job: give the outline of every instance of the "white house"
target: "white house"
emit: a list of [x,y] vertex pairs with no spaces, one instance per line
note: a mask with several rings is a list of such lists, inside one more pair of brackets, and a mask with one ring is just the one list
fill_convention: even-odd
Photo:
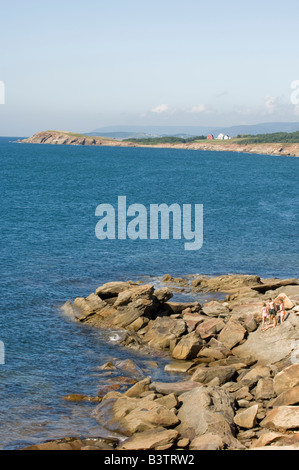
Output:
[[219,140],[228,140],[231,138],[227,135],[223,135],[225,134],[220,133],[217,138]]

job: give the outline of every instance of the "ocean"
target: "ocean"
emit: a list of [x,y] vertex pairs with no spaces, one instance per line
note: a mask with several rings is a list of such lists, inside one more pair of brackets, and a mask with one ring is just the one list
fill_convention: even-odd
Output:
[[[164,275],[208,274],[213,275],[235,273],[257,274],[263,277],[298,277],[299,188],[299,159],[290,157],[166,149],[35,145],[15,143],[14,139],[2,138],[0,142],[1,232],[0,295],[0,340],[5,347],[5,364],[0,366],[0,449],[19,449],[35,443],[67,436],[100,436],[104,432],[90,416],[93,405],[68,403],[60,398],[73,392],[95,396],[100,387],[107,383],[107,377],[102,376],[97,367],[112,359],[131,359],[156,380],[177,380],[177,376],[163,371],[168,358],[149,356],[119,347],[109,340],[109,332],[98,331],[72,322],[64,316],[60,308],[65,301],[81,296],[87,296],[103,283],[116,280],[149,280],[155,283]],[[141,204],[148,208],[151,204],[203,204],[203,247],[197,251],[185,251],[183,240],[99,240],[94,233],[98,219],[94,214],[99,204],[109,204],[116,207],[119,196],[126,196],[128,204]],[[152,365],[153,360],[161,365],[157,368]]]

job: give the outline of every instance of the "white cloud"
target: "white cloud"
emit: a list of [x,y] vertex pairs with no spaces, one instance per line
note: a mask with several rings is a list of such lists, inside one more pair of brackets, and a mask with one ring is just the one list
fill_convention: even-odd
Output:
[[160,114],[168,111],[169,109],[169,108],[167,104],[162,104],[157,106],[150,111],[153,113]]
[[271,114],[273,113],[276,107],[276,97],[266,96],[265,106],[268,113]]
[[198,114],[204,112],[206,108],[205,105],[200,105],[198,106],[193,106],[190,110],[189,112],[192,114]]

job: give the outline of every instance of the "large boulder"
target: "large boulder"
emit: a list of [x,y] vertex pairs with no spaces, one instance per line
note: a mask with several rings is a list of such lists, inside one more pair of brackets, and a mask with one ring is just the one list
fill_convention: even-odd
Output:
[[243,385],[248,386],[252,388],[253,387],[262,379],[269,379],[271,375],[271,368],[267,366],[261,365],[257,365],[247,372],[244,371],[244,374],[239,377],[238,379]]
[[146,298],[139,298],[126,305],[127,306],[118,307],[117,310],[113,316],[113,320],[111,325],[120,328],[126,328],[132,324],[138,319],[142,317],[150,318],[155,310],[155,306],[154,301]]
[[73,303],[72,308],[73,313],[75,319],[81,322],[85,320],[90,316],[100,312],[107,307],[107,304],[96,295],[92,294],[86,298],[76,298]]
[[114,305],[115,308],[128,305],[130,302],[134,302],[138,300],[138,299],[142,299],[153,300],[154,287],[151,285],[142,285],[140,286],[135,286],[128,289],[119,293]]
[[235,423],[238,427],[246,429],[250,429],[256,426],[256,422],[258,410],[258,405],[256,404],[247,409],[243,410],[235,415],[234,420]]
[[246,341],[241,345],[234,348],[233,353],[241,357],[251,355],[255,357],[260,363],[269,364],[274,364],[286,359],[293,354],[293,352],[299,349],[299,317],[292,313],[291,312],[282,325],[279,324],[276,328],[271,328],[264,332],[259,328],[256,332],[250,333]]
[[299,385],[296,386],[280,394],[277,398],[272,401],[271,402],[271,407],[276,408],[274,407],[280,406],[284,406],[295,405],[299,404]]
[[211,301],[209,302],[204,304],[202,309],[205,314],[209,316],[215,316],[217,317],[221,315],[228,316],[229,312],[228,306],[218,301]]
[[200,335],[203,339],[207,339],[212,337],[212,336],[220,333],[221,331],[225,326],[225,325],[224,321],[220,318],[212,318],[201,323],[196,329],[196,330]]
[[124,282],[119,282],[115,281],[117,282],[110,282],[105,284],[101,286],[96,289],[95,294],[104,300],[106,299],[115,298],[122,292],[123,292],[131,288],[131,287],[135,287],[139,285],[138,283],[130,282],[132,281]]
[[299,385],[299,364],[294,364],[284,369],[274,377],[274,388],[276,395],[279,395],[298,385]]
[[217,366],[215,367],[208,367],[204,368],[200,367],[194,373],[191,380],[198,383],[207,384],[217,377],[219,385],[222,385],[227,382],[232,378],[236,371],[235,367],[231,366]]
[[123,396],[116,399],[106,399],[94,410],[93,417],[101,424],[111,431],[117,432],[129,436],[137,432],[141,432],[153,429],[157,427],[172,428],[177,425],[179,421],[176,415],[173,411],[149,398],[134,398]]
[[266,417],[260,424],[261,426],[273,430],[278,431],[299,430],[299,406],[279,406],[268,412]]
[[230,293],[231,292],[238,290],[243,287],[253,286],[261,283],[260,277],[253,275],[226,275],[209,278],[205,277],[199,278],[193,281],[192,284],[195,287],[206,290],[211,291],[217,291]]
[[172,341],[177,340],[186,332],[186,323],[181,319],[173,318],[167,317],[159,317],[155,320],[150,322],[146,328],[146,331],[143,337],[143,343],[147,344],[152,347],[161,350],[169,349],[170,345]]
[[225,446],[232,449],[239,449],[244,447],[234,437],[235,428],[234,419],[235,412],[234,405],[234,400],[229,393],[217,387],[210,387],[202,386],[180,395],[181,406],[178,413],[178,418],[180,422],[179,426],[176,428],[181,435],[193,441],[197,437],[203,436],[209,433],[220,437]]
[[182,394],[199,387],[199,384],[191,381],[183,381],[181,382],[154,382],[150,385],[150,389],[160,394],[165,395],[173,394],[177,396],[182,395]]
[[153,430],[146,431],[138,433],[123,442],[117,450],[152,450],[161,451],[166,450],[172,447],[177,440],[179,436],[178,432],[175,430],[168,430],[162,427],[160,428],[156,428]]
[[239,322],[234,320],[235,319],[231,319],[226,325],[220,333],[218,337],[218,340],[224,344],[227,348],[231,349],[233,348],[241,342],[244,338],[246,334],[246,330]]
[[195,331],[194,331],[182,337],[175,347],[172,353],[174,359],[182,360],[186,360],[195,358],[203,346],[204,343],[199,334]]

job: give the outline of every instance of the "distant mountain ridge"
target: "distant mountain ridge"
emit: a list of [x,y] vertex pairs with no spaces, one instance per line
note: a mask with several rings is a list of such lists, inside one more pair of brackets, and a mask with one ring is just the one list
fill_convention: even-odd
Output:
[[265,134],[279,132],[294,132],[299,131],[299,122],[272,122],[268,123],[263,123],[252,125],[239,125],[226,127],[216,126],[130,126],[111,126],[100,128],[84,134],[90,136],[100,136],[120,140],[132,138],[137,138],[160,137],[169,136],[184,137],[184,138],[202,135],[214,134],[216,136],[220,133],[226,134],[232,137],[239,135],[248,134],[254,135],[261,134]]

